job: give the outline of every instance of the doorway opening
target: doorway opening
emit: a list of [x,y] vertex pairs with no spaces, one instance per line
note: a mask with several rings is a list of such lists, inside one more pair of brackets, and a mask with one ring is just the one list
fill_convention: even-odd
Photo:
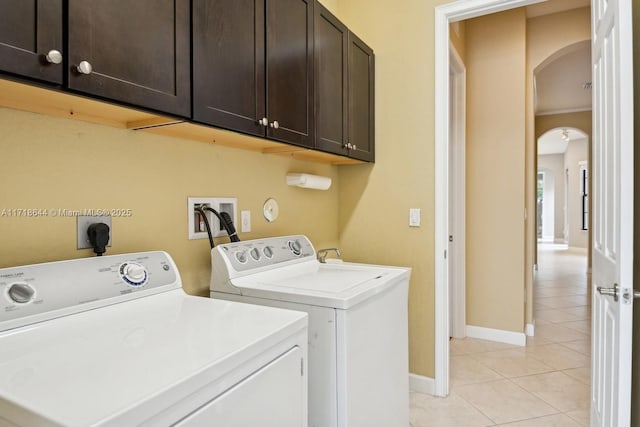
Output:
[[[449,358],[449,351],[443,343],[447,342],[450,336],[455,336],[454,327],[456,317],[454,312],[456,307],[464,307],[464,304],[451,304],[452,300],[457,295],[454,286],[456,269],[451,269],[451,264],[456,262],[454,249],[451,245],[451,225],[453,218],[450,211],[456,192],[451,169],[455,168],[452,149],[448,144],[440,144],[440,141],[452,141],[453,131],[451,127],[453,114],[451,92],[454,75],[451,71],[449,32],[451,23],[537,3],[536,1],[523,0],[511,2],[488,2],[472,6],[454,3],[436,8],[436,97],[438,104],[443,100],[442,105],[436,105],[436,229],[436,253],[442,253],[444,257],[436,262],[436,283],[447,283],[446,290],[436,285],[436,325],[447,324],[446,328],[436,327],[436,354],[434,394],[442,396],[448,394]],[[517,342],[524,346],[525,334],[499,330],[484,328],[476,328],[493,333],[504,342]],[[535,242],[529,250],[529,259],[535,259],[536,249]],[[531,154],[531,166],[526,166],[535,173],[535,154]],[[536,179],[534,174],[526,184],[534,188]],[[527,308],[527,317],[531,317],[532,305],[529,301]],[[530,212],[534,214],[536,201],[532,201]],[[446,54],[448,61],[437,61]],[[555,230],[555,216],[553,222],[547,221]],[[536,239],[536,233],[532,230],[531,238]],[[537,224],[533,217],[528,224]],[[452,241],[456,242],[458,236],[456,232]],[[466,331],[474,331],[467,324]],[[531,281],[533,281],[533,273],[531,269]],[[528,285],[530,293],[532,284]],[[531,193],[536,194],[532,188]]]

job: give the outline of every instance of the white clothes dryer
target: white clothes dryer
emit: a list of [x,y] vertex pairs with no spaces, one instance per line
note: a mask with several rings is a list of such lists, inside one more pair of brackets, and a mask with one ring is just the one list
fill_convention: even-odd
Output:
[[187,295],[182,289],[179,272],[171,257],[165,252],[139,253],[98,257],[0,269],[0,426],[18,427],[45,426],[238,426],[303,427],[307,425],[306,392],[307,314]]

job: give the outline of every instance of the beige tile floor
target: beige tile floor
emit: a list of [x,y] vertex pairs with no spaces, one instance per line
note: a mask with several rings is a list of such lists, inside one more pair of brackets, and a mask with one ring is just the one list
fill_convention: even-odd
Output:
[[542,244],[540,248],[534,291],[535,337],[528,337],[526,346],[522,347],[470,338],[451,340],[450,345],[450,395],[445,399],[411,392],[411,427],[489,426],[535,427],[542,426],[587,426],[589,422],[590,348],[590,294],[586,271],[586,252],[570,249],[560,245]]

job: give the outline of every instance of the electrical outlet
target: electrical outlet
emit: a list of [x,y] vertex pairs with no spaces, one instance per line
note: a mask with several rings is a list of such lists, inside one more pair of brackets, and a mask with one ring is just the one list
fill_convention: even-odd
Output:
[[[228,212],[235,225],[237,218],[237,198],[188,197],[188,236],[189,240],[200,239],[207,239],[208,235],[204,221],[199,213],[194,210],[197,205],[209,207],[218,212]],[[220,225],[218,218],[212,212],[206,211],[205,212],[210,225],[213,237],[218,237],[227,236],[226,232]]]
[[246,232],[250,232],[251,230],[251,212],[248,210],[244,210],[242,211],[241,212],[241,232],[245,233]]
[[110,231],[109,234],[109,241],[106,247],[111,247],[112,243],[112,227],[111,216],[76,216],[77,224],[77,249],[84,249],[92,247],[88,237],[87,231],[90,225],[96,223],[104,223],[109,226]]

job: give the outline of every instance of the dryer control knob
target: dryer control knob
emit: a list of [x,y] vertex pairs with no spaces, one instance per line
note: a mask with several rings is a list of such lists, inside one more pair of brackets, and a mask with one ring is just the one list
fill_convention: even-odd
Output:
[[145,267],[139,264],[130,262],[132,263],[126,263],[121,266],[121,274],[124,281],[128,284],[134,286],[140,286],[145,284],[147,279],[147,271]]
[[15,283],[9,286],[8,295],[11,300],[16,303],[20,304],[24,304],[30,302],[33,298],[35,294],[34,288],[28,284],[24,283]]

